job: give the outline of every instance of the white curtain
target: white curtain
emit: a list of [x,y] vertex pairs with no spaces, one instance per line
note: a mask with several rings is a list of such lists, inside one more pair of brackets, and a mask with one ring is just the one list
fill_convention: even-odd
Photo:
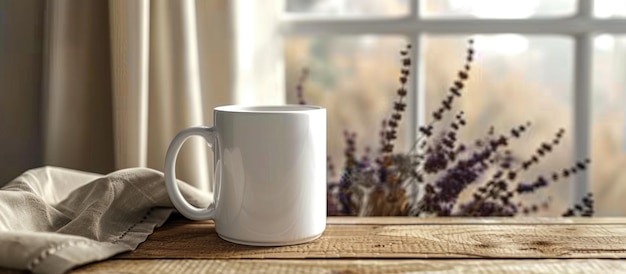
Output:
[[[29,87],[30,94],[40,98],[35,108],[39,114],[24,122],[40,128],[35,142],[39,145],[40,156],[23,165],[22,169],[43,165],[52,165],[103,173],[129,167],[148,167],[161,170],[169,142],[178,131],[189,126],[212,125],[212,108],[218,105],[236,103],[259,104],[280,104],[284,102],[284,89],[281,40],[276,24],[283,5],[282,0],[259,3],[255,1],[201,0],[166,1],[162,0],[50,0],[44,3],[27,0],[8,8],[13,12],[19,9],[36,14],[42,13],[40,38],[29,39],[33,43],[41,43],[41,61],[32,68],[40,72],[40,87]],[[188,141],[180,154],[177,165],[177,177],[207,190],[212,156],[204,141],[198,138]],[[0,82],[0,100],[20,97],[18,89]],[[33,132],[23,131],[22,136]]]

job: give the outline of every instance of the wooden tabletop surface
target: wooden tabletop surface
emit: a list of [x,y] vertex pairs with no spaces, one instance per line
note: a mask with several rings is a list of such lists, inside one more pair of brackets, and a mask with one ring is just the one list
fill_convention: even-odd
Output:
[[396,273],[400,272],[483,273],[555,273],[559,272],[578,273],[626,273],[626,218],[430,218],[382,217],[363,218],[349,217],[329,217],[326,230],[322,237],[310,243],[283,247],[251,247],[229,243],[218,238],[212,222],[193,222],[174,216],[162,227],[157,229],[137,250],[119,255],[111,259],[82,267],[73,272],[80,273],[96,271],[114,273],[243,273],[247,272],[288,273],[366,273],[373,272]]

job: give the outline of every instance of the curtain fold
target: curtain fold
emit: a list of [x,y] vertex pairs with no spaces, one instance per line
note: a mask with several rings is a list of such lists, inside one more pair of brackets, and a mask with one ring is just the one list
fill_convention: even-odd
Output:
[[127,1],[123,0],[109,0],[109,7],[111,35],[111,57],[113,103],[114,145],[115,168],[137,167],[143,167],[147,166],[148,124],[149,70],[150,36],[150,0]]
[[42,104],[41,91],[43,70],[42,65],[44,47],[43,42],[45,19],[45,2],[38,0],[24,0],[20,1],[0,1],[0,157],[2,165],[0,169],[0,186],[16,177],[27,168],[41,165],[43,158],[42,143],[43,139],[42,120]]
[[[110,5],[113,83],[113,103],[115,138],[115,165],[117,169],[138,166],[162,169],[163,161],[169,142],[178,131],[191,126],[206,125],[203,116],[204,111],[200,86],[200,73],[195,0],[173,1],[130,1],[110,0]],[[196,138],[190,140],[183,148],[178,159],[177,170],[178,177],[202,189],[208,189],[209,183],[206,141]]]
[[110,56],[109,25],[108,4],[103,1],[47,1],[47,35],[48,39],[47,52],[44,68],[43,94],[44,162],[49,165],[62,166],[97,172],[109,172],[114,169],[113,158],[113,139],[112,126]]
[[[147,167],[162,170],[164,157],[170,141],[177,132],[190,126],[211,125],[204,120],[205,112],[212,113],[213,103],[206,101],[222,96],[220,103],[230,103],[230,97],[222,95],[232,93],[228,88],[218,91],[202,89],[196,0],[171,1],[124,0],[94,1],[48,1],[48,26],[49,48],[44,89],[45,104],[44,117],[45,139],[44,162],[49,164],[104,173],[128,167]],[[209,189],[209,165],[206,142],[199,138],[192,138],[184,146],[178,159],[177,170],[178,177],[201,189]],[[223,4],[224,12],[229,13],[226,1],[217,1]],[[213,24],[230,24],[223,21],[214,21]],[[231,59],[223,58],[220,62],[229,63]],[[203,66],[204,70],[212,70],[209,66]],[[214,96],[203,96],[203,92]]]
[[234,97],[236,68],[234,60],[236,60],[235,53],[235,32],[234,17],[235,13],[232,9],[232,3],[235,1],[221,0],[198,0],[196,3],[196,12],[198,43],[199,47],[200,73],[202,103],[205,107],[204,116],[204,121],[209,124],[212,124],[213,118],[213,112],[210,110],[216,106],[228,104],[235,102],[235,95]]
[[[148,161],[147,166],[162,169],[164,157],[169,143],[176,133],[187,127],[204,125],[202,100],[200,82],[197,33],[195,11],[195,0],[182,0],[180,1],[152,1],[150,9],[152,20],[150,32],[150,83],[148,135]],[[199,137],[189,139],[183,147],[177,161],[177,172],[179,178],[203,189],[208,189],[208,165],[205,141]]]
[[[25,170],[43,165],[51,165],[105,174],[126,167],[147,167],[162,170],[166,151],[171,140],[178,131],[191,126],[213,125],[213,107],[228,104],[284,104],[282,52],[277,22],[283,4],[282,0],[262,3],[246,0],[191,0],[169,1],[143,0],[51,0],[43,1],[26,0],[22,1],[0,1],[0,67],[2,74],[0,102],[7,109],[1,112],[0,125],[3,131],[0,147],[1,155],[17,159],[0,171],[4,183]],[[201,189],[210,189],[209,176],[213,157],[205,142],[198,137],[189,140],[182,149],[177,162],[177,177]],[[30,113],[5,119],[4,114],[11,114],[23,109]],[[19,42],[29,46],[19,48]]]

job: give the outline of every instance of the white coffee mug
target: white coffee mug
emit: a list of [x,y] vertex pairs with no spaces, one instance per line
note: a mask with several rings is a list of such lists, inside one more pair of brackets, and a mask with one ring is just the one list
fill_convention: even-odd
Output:
[[[170,198],[177,210],[187,218],[195,220],[214,219],[217,233],[222,239],[239,244],[262,246],[277,246],[304,243],[318,238],[326,227],[326,109],[315,106],[289,105],[283,106],[239,106],[233,105],[214,108],[214,127],[194,127],[183,130],[172,141],[167,152],[165,164],[165,181]],[[195,135],[202,136],[213,149],[215,162],[214,203],[207,208],[198,208],[191,205],[184,199],[176,183],[175,165],[177,155],[186,138]]]

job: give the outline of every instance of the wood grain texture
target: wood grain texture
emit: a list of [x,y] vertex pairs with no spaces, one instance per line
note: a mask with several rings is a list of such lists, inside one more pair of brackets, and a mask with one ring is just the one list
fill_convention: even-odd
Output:
[[[397,225],[404,224],[448,224],[453,225],[476,224],[496,224],[500,225],[515,224],[570,224],[621,224],[626,225],[626,218],[611,217],[593,218],[580,217],[564,218],[542,217],[516,217],[512,218],[506,217],[444,217],[415,218],[407,217],[328,217],[327,224],[344,225],[382,224],[393,224]],[[188,223],[190,222],[176,216],[176,220],[181,223]]]
[[601,260],[595,259],[581,260],[577,259],[565,260],[550,259],[546,260],[256,260],[252,259],[232,260],[188,260],[112,260],[87,266],[78,269],[72,273],[162,273],[166,274],[173,273],[312,273],[342,273],[346,274],[359,273],[484,273],[586,273],[621,273],[626,271],[626,261],[618,260]]
[[[583,217],[560,218],[548,217],[515,217],[511,218],[507,217],[442,217],[415,218],[409,217],[327,217],[327,224],[332,225],[361,225],[365,224],[382,225],[387,224],[391,225],[414,224],[420,225],[427,224],[448,224],[453,225],[476,224],[496,224],[500,225],[515,224],[558,224],[621,224],[626,225],[626,218],[612,217],[589,218]],[[185,225],[193,223],[198,224],[202,223],[213,224],[213,221],[191,221],[175,213],[167,222],[168,226]]]
[[168,223],[153,234],[137,250],[117,256],[118,258],[133,259],[289,259],[356,258],[362,259],[401,258],[532,258],[626,258],[626,226],[623,219],[617,219],[599,224],[582,220],[566,223],[572,220],[552,219],[551,223],[516,223],[504,218],[502,224],[492,219],[484,223],[454,223],[452,219],[441,219],[442,223],[432,219],[424,223],[404,224],[405,220],[400,220],[396,223],[389,219],[379,224],[367,224],[369,220],[364,220],[364,225],[353,219],[339,218],[329,218],[329,225],[321,238],[308,244],[280,247],[252,247],[233,244],[222,240],[216,235],[213,222],[193,222],[177,220]]

